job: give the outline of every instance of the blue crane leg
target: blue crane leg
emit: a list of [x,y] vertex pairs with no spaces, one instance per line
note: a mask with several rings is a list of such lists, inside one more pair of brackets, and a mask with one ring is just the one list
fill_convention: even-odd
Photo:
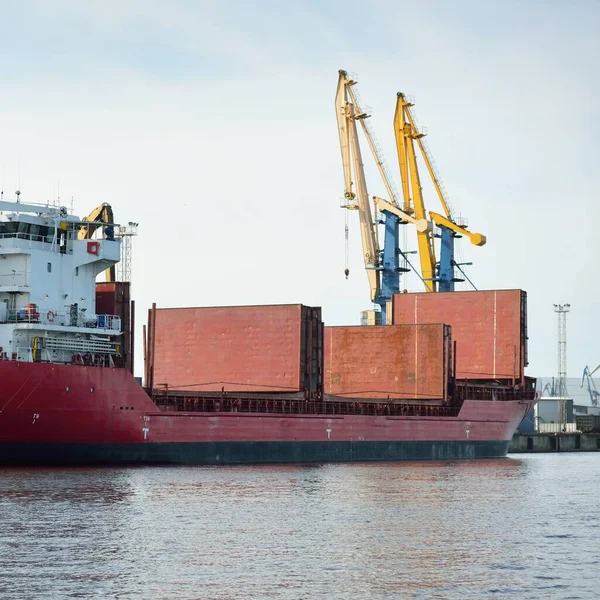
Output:
[[384,210],[383,213],[385,218],[384,227],[384,244],[382,266],[382,277],[381,292],[376,302],[380,305],[381,309],[382,324],[386,324],[387,302],[392,299],[393,294],[399,293],[400,285],[399,258],[399,219],[394,215]]
[[454,236],[453,231],[445,227],[441,226],[441,241],[438,291],[443,292],[454,291],[455,287],[454,282]]

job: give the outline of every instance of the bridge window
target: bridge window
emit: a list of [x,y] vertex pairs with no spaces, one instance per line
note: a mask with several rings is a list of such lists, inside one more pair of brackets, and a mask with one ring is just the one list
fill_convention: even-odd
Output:
[[19,223],[15,222],[4,222],[0,224],[0,233],[5,237],[16,237]]
[[40,236],[44,237],[44,241],[47,243],[52,243],[54,238],[55,229],[52,227],[40,226]]
[[28,236],[30,228],[30,224],[22,222],[20,222],[16,225],[18,225],[18,233],[17,237],[23,239],[28,239],[29,236]]
[[16,237],[22,239],[30,239],[33,241],[38,241],[50,243],[53,241],[54,233],[54,227],[49,227],[44,225],[32,224],[18,221],[14,222],[8,221],[0,222],[0,236],[7,238],[11,238]]

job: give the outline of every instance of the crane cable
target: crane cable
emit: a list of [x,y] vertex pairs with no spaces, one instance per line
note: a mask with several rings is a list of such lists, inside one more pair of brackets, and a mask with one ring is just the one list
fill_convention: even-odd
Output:
[[454,266],[458,269],[465,278],[471,285],[476,292],[477,288],[472,281],[458,263],[454,262]]
[[344,272],[346,279],[348,279],[349,273],[349,229],[348,210],[344,210],[345,216],[345,265]]
[[424,285],[432,291],[429,284],[422,276],[419,272],[410,261],[406,253],[399,249],[398,251],[403,258],[407,266],[411,268],[414,273],[421,281]]

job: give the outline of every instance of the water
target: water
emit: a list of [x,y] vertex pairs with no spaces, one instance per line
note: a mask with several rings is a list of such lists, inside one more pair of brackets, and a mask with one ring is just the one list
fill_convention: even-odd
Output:
[[67,469],[0,469],[0,599],[5,600],[81,598],[163,599],[312,598],[360,599],[441,598],[597,599],[600,594],[600,454],[550,454],[521,456],[495,461],[256,467],[175,467]]

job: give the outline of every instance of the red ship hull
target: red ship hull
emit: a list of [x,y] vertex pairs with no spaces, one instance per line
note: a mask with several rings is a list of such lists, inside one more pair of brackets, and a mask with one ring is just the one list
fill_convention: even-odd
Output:
[[194,412],[161,410],[125,369],[5,361],[0,364],[0,464],[125,464],[142,463],[219,464],[476,458],[505,456],[516,427],[533,404],[532,400],[464,400],[457,417],[341,414],[277,414],[261,412]]

